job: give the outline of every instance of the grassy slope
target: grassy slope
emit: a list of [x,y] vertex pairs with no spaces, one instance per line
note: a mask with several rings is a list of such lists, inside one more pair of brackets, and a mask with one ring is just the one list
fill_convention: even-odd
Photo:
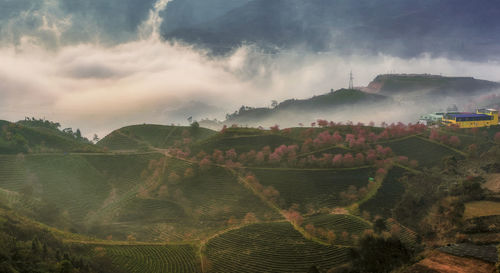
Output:
[[14,156],[7,156],[3,155],[0,159],[3,163],[0,169],[0,187],[13,191],[27,191],[35,197],[48,201],[58,208],[67,212],[69,217],[75,219],[82,221],[88,212],[98,208],[99,203],[104,200],[110,189],[109,184],[102,183],[104,179],[103,175],[86,162],[82,156],[46,155],[31,155],[21,159]]
[[[29,151],[34,152],[100,152],[101,148],[97,147],[93,144],[80,141],[58,130],[41,127],[31,127],[19,124],[11,123],[6,121],[0,120],[0,154],[12,154]],[[7,139],[6,135],[6,131],[13,135],[17,134],[23,137],[26,141],[25,148],[21,147],[14,142]]]
[[442,162],[442,158],[446,156],[455,156],[460,157],[462,156],[453,151],[443,146],[421,139],[417,137],[412,137],[401,140],[389,142],[382,144],[382,145],[390,147],[396,155],[403,156],[407,156],[411,160],[417,160],[420,166],[429,168],[434,166],[439,167]]
[[136,273],[148,272],[152,273],[169,272],[175,273],[194,272],[200,272],[200,263],[194,246],[190,245],[172,245],[156,246],[152,245],[110,246],[102,245],[101,247],[106,256],[110,257],[113,264],[120,269],[124,270],[125,272]]
[[[144,196],[138,195],[139,189],[135,189],[132,194],[124,193],[127,198],[116,198],[116,202],[109,203],[105,209],[110,211],[101,215],[100,219],[107,219],[107,223],[95,231],[102,237],[112,235],[116,238],[123,238],[130,234],[134,234],[139,240],[166,240],[175,241],[206,237],[218,230],[227,227],[227,221],[232,217],[239,223],[247,213],[254,213],[258,219],[265,220],[280,218],[278,214],[269,208],[257,197],[237,182],[236,178],[229,172],[222,168],[215,167],[209,171],[201,172],[189,163],[181,160],[171,158],[166,161],[166,167],[159,180],[159,186],[165,186],[164,194],[159,195],[159,190],[153,190]],[[187,168],[193,168],[195,172],[194,176],[187,177],[183,174]],[[179,181],[170,181],[169,177],[174,173],[181,177]],[[147,176],[141,179],[147,181]]]
[[343,214],[319,214],[305,218],[303,225],[312,224],[316,228],[321,228],[334,231],[336,235],[336,239],[335,244],[348,244],[353,242],[349,237],[347,241],[342,238],[342,232],[347,232],[351,235],[361,236],[364,231],[372,228],[370,223],[359,218],[351,215]]
[[370,199],[362,204],[359,208],[360,212],[365,211],[369,212],[371,216],[379,215],[385,218],[391,217],[392,213],[391,211],[404,193],[405,189],[404,185],[397,180],[406,172],[401,168],[395,167],[390,170],[385,179],[382,185],[377,192],[375,196]]
[[208,272],[306,272],[311,266],[316,265],[322,270],[326,270],[344,263],[348,261],[348,249],[321,245],[307,240],[288,223],[284,222],[282,223],[256,224],[244,227],[240,229],[227,232],[209,241],[206,247],[206,256],[208,260]]
[[241,110],[238,112],[229,116],[225,123],[237,122],[235,123],[242,123],[261,120],[270,118],[274,115],[287,112],[284,111],[308,112],[327,109],[332,109],[336,107],[346,106],[350,106],[363,103],[367,104],[371,104],[388,100],[390,99],[382,95],[366,93],[358,90],[348,89],[341,89],[336,91],[313,97],[308,99],[300,100],[293,99],[284,101],[282,102],[274,108],[254,108],[246,110]]
[[266,146],[269,146],[273,149],[283,144],[289,145],[294,143],[295,141],[289,137],[278,135],[266,134],[268,135],[234,136],[227,137],[223,136],[219,136],[211,138],[207,140],[202,143],[197,144],[193,146],[193,152],[206,151],[204,152],[211,153],[216,149],[224,151],[233,148],[235,149],[237,153],[243,152],[247,152],[251,150],[259,150]]
[[254,170],[255,175],[260,181],[262,185],[268,186],[272,186],[280,192],[280,196],[284,201],[282,208],[288,208],[294,204],[299,204],[301,211],[306,211],[307,204],[311,204],[314,207],[318,208],[325,207],[334,207],[340,205],[340,192],[347,190],[351,184],[359,188],[366,185],[369,177],[373,176],[374,171],[368,168],[353,170],[340,170],[336,171],[328,170],[309,171],[305,170]]
[[103,204],[113,190],[117,197],[125,193],[141,181],[140,175],[143,169],[147,166],[150,159],[159,157],[153,154],[145,155],[124,155],[120,156],[106,155],[68,155],[54,154],[52,155],[29,155],[22,157],[4,155],[0,157],[0,188],[16,192],[28,192],[27,198],[34,200],[40,200],[56,210],[60,211],[70,222],[85,223],[88,217],[101,210]]
[[183,141],[184,138],[191,138],[193,142],[199,141],[209,137],[215,134],[215,131],[204,128],[198,128],[179,126],[149,125],[136,125],[124,127],[114,131],[101,140],[98,145],[103,147],[107,147],[112,150],[131,150],[143,148],[150,146],[161,148],[167,148],[174,145],[175,141]]
[[440,95],[450,94],[461,95],[469,95],[473,92],[478,92],[498,88],[498,83],[471,78],[463,77],[447,77],[424,75],[378,75],[371,84],[376,83],[383,85],[380,91],[383,94],[388,94],[414,91],[427,90],[433,91],[433,94]]
[[[113,234],[113,239],[123,239],[128,235],[134,235],[138,240],[179,241],[208,237],[219,231],[240,224],[247,213],[252,212],[261,220],[278,220],[280,216],[239,183],[232,173],[218,166],[203,172],[189,162],[171,158],[167,160],[165,172],[161,174],[159,181],[168,188],[166,195],[138,196],[138,185],[143,185],[149,176],[143,172],[148,169],[150,160],[163,158],[161,154],[139,154],[38,155],[20,156],[0,156],[0,194],[0,199],[11,204],[26,203],[17,192],[32,187],[33,197],[52,201],[69,219],[82,222],[89,217],[103,224],[89,231],[102,237]],[[296,235],[296,231],[285,227],[286,223],[252,225],[238,230],[228,232],[209,241],[206,251],[214,272],[238,271],[242,268],[251,272],[271,268],[278,264],[285,270],[290,269],[270,254],[256,249],[272,249],[278,253],[284,253],[284,261],[305,268],[313,264],[321,264],[325,270],[346,260],[345,253],[333,248],[323,248]],[[310,203],[314,208],[338,206],[339,202],[339,193],[354,184],[358,188],[367,184],[368,177],[373,176],[374,170],[368,168],[353,170],[254,170],[255,174],[264,186],[272,185],[278,190],[283,201],[281,208],[288,208],[296,202],[303,213]],[[197,266],[188,254],[184,255],[186,260],[182,266],[174,260],[157,264],[147,259],[147,255],[158,256],[173,250],[168,247],[139,247],[110,247],[108,252],[122,268],[132,271],[139,267],[150,266],[164,270],[173,263],[175,268]],[[384,144],[392,147],[396,154],[419,160],[424,167],[438,164],[442,156],[455,153],[446,147],[413,137]],[[278,134],[274,135],[267,131],[242,129],[215,136],[202,136],[195,138],[201,146],[219,142],[226,150],[237,144],[244,149],[252,149],[272,143],[269,137],[279,137],[294,140]],[[376,195],[361,206],[360,211],[364,210],[387,217],[404,190],[404,186],[396,180],[405,172],[400,168],[393,168]],[[138,133],[133,130],[117,134],[142,145],[167,145],[171,136],[184,137],[173,129],[169,131],[162,127],[137,126]],[[357,234],[368,225],[357,218],[337,221],[338,215],[318,215],[306,218],[304,224],[313,223],[318,227],[333,228],[339,238],[342,230]],[[243,245],[234,258],[223,260],[226,245],[233,247],[232,251]],[[194,177],[184,177],[186,168],[194,168]],[[178,181],[170,181],[168,177],[174,172],[182,178]],[[229,145],[228,138],[241,141]],[[252,137],[264,142],[248,142]],[[323,255],[320,263],[314,255]],[[229,218],[234,218],[234,223],[228,224]],[[291,135],[298,133],[300,128],[296,128]],[[307,254],[297,258],[298,252]],[[169,134],[166,142],[162,136]],[[148,132],[143,137],[139,132]],[[256,263],[254,258],[264,262]],[[167,254],[173,257],[177,254]]]

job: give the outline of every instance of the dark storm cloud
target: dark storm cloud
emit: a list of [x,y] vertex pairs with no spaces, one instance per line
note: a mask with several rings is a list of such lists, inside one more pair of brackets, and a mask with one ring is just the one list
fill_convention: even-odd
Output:
[[0,42],[4,44],[21,44],[23,38],[29,37],[44,46],[52,49],[62,45],[84,42],[97,42],[105,44],[115,44],[136,39],[139,25],[147,18],[155,0],[49,0],[42,1],[38,0],[0,0]]
[[65,33],[65,39],[72,41],[81,41],[86,38],[93,37],[97,32],[100,41],[115,43],[125,41],[136,38],[138,26],[147,18],[150,10],[156,1],[154,0],[108,0],[104,1],[100,0],[60,0],[60,8],[66,14],[71,15],[73,24],[71,28]]

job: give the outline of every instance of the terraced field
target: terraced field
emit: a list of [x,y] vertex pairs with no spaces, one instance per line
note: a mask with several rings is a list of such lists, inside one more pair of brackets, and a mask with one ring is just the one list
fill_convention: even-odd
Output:
[[66,155],[35,155],[31,156],[26,156],[26,168],[36,176],[36,183],[40,188],[40,195],[43,200],[57,201],[57,206],[62,210],[67,212],[70,218],[78,222],[83,221],[90,211],[97,210],[109,194],[111,187],[106,181],[105,176],[94,168],[82,156]]
[[118,195],[126,192],[138,185],[145,179],[141,175],[144,170],[148,168],[149,162],[152,160],[157,160],[164,156],[155,152],[150,154],[131,154],[111,155],[113,154],[105,155],[83,155],[82,157],[97,170],[106,177],[115,190]]
[[481,246],[470,244],[465,243],[461,244],[455,244],[448,246],[438,248],[439,251],[443,252],[457,256],[464,257],[470,257],[475,258],[493,263],[497,263],[499,260],[498,250],[496,245],[485,245]]
[[144,124],[146,125],[137,125],[124,127],[111,133],[100,141],[98,145],[106,147],[112,150],[126,150],[143,148],[149,146],[161,148],[166,148],[174,145],[176,141],[182,141],[186,138],[190,138],[194,142],[208,138],[217,132],[204,128],[197,128],[177,126],[169,126]]
[[[228,225],[241,223],[248,213],[253,213],[258,220],[270,220],[281,219],[281,215],[269,207],[258,197],[242,185],[232,173],[223,168],[215,167],[208,171],[201,171],[188,162],[172,158],[167,158],[165,164],[166,168],[163,175],[159,180],[166,190],[159,196],[157,189],[144,196],[138,196],[139,190],[136,186],[120,195],[111,203],[100,209],[96,218],[106,223],[94,231],[102,238],[112,234],[114,238],[123,239],[132,232],[140,241],[167,240],[176,241],[207,237],[221,229],[225,229]],[[194,168],[194,175],[185,177],[184,173],[187,168]],[[178,181],[172,181],[168,178],[173,172],[179,175]]]
[[299,158],[302,157],[310,155],[315,155],[313,156],[319,157],[326,153],[327,154],[344,154],[349,152],[353,153],[349,149],[341,147],[336,147],[332,148],[322,149],[321,150],[314,152],[309,153],[301,154],[298,155]]
[[200,263],[196,253],[196,248],[191,245],[176,245],[154,246],[102,246],[105,250],[106,255],[110,257],[114,266],[131,273],[156,273],[167,272],[178,273],[201,272]]
[[395,206],[401,197],[404,193],[405,189],[404,185],[397,180],[407,171],[401,168],[395,167],[390,170],[381,186],[378,190],[375,196],[372,197],[372,198],[360,205],[359,210],[369,212],[373,216],[379,215],[383,217],[387,218],[392,216],[392,210]]
[[122,208],[122,212],[117,220],[127,222],[131,221],[138,222],[145,224],[157,222],[174,222],[185,217],[185,212],[181,206],[169,200],[149,199],[133,198]]
[[0,120],[0,127],[6,126],[6,130],[11,134],[15,134],[26,140],[25,145],[17,145],[13,140],[7,140],[6,136],[2,130],[0,133],[0,154],[16,154],[21,152],[25,153],[29,150],[32,152],[45,152],[49,151],[68,152],[101,152],[101,148],[95,146],[85,141],[76,139],[71,135],[62,132],[56,129],[37,126],[30,122],[22,121],[14,124],[9,122]]
[[382,145],[390,147],[395,154],[401,156],[407,156],[411,160],[417,160],[420,167],[425,167],[429,168],[435,166],[440,166],[442,162],[443,157],[452,155],[455,156],[460,157],[462,156],[453,151],[447,148],[437,144],[421,139],[417,137],[411,137],[398,141],[385,143]]
[[310,204],[314,207],[318,208],[325,207],[335,207],[340,205],[340,193],[347,190],[352,185],[359,188],[367,185],[369,177],[373,176],[374,170],[370,168],[360,168],[362,169],[350,170],[282,170],[278,169],[274,170],[252,170],[263,186],[272,186],[278,190],[281,198],[284,202],[282,208],[288,208],[295,204],[300,204],[302,213],[306,211],[306,205]]
[[186,199],[190,200],[189,207],[198,215],[201,222],[209,226],[213,224],[219,225],[221,221],[226,221],[231,217],[242,220],[249,211],[256,214],[257,218],[269,220],[274,219],[279,219],[281,216],[269,207],[249,190],[237,182],[237,178],[223,168],[214,168],[207,173],[199,173],[195,176],[191,178],[183,180],[176,185],[172,186],[173,191],[179,190]]
[[0,188],[0,204],[10,208],[14,208],[18,210],[25,210],[29,211],[33,210],[34,207],[38,205],[39,202],[36,200],[24,197],[24,196],[16,192],[3,189]]
[[22,189],[27,183],[27,179],[28,175],[24,165],[24,161],[20,159],[13,155],[0,155],[0,187],[9,190],[14,191],[18,191]]
[[100,141],[99,141],[98,145],[102,147],[105,147],[111,150],[135,150],[146,147],[145,145],[119,131],[115,131],[104,138]]
[[288,145],[296,143],[293,139],[286,137],[278,135],[252,135],[250,136],[242,136],[224,137],[218,136],[193,146],[193,151],[197,152],[202,150],[211,153],[214,149],[223,150],[227,150],[233,148],[235,149],[237,153],[246,152],[253,150],[259,150],[266,146],[269,146],[273,149],[283,144]]
[[398,236],[402,242],[410,246],[414,246],[416,243],[418,234],[414,231],[396,222],[392,223],[386,223],[388,230],[391,230],[393,227],[395,225],[399,227],[399,236]]
[[342,264],[348,261],[349,249],[321,245],[305,239],[287,222],[255,224],[225,233],[209,241],[206,247],[205,253],[208,260],[207,264],[208,272],[215,272],[219,273],[228,272],[284,272],[291,273],[296,272],[305,273],[313,265],[324,271]]
[[336,244],[349,244],[353,241],[349,239],[345,241],[342,237],[342,232],[347,232],[351,235],[356,235],[360,236],[365,230],[373,228],[370,223],[359,218],[351,215],[343,214],[319,214],[305,218],[303,225],[312,224],[316,228],[321,228],[334,231],[336,235]]

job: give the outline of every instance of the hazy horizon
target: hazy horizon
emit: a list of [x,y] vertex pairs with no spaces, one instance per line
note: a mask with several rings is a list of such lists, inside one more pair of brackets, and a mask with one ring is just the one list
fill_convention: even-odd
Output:
[[[225,55],[213,55],[198,46],[163,40],[159,31],[166,14],[163,10],[169,1],[141,3],[141,9],[132,17],[117,13],[117,22],[95,21],[106,9],[99,10],[97,5],[87,4],[87,10],[79,11],[69,1],[55,0],[37,3],[27,0],[5,4],[4,15],[1,19],[0,64],[1,93],[0,108],[1,119],[16,121],[28,116],[61,122],[64,127],[80,128],[87,137],[97,133],[100,137],[124,125],[147,123],[172,124],[187,124],[187,117],[224,119],[226,113],[232,113],[242,105],[257,107],[269,106],[272,100],[282,101],[293,98],[307,98],[348,86],[348,73],[353,70],[355,86],[366,86],[377,74],[394,73],[426,73],[447,76],[467,76],[500,82],[498,61],[478,62],[437,57],[424,53],[417,57],[407,59],[380,53],[373,55],[345,55],[335,52],[318,53],[299,47],[270,54],[254,45],[242,46]],[[325,118],[336,120],[335,116]]]

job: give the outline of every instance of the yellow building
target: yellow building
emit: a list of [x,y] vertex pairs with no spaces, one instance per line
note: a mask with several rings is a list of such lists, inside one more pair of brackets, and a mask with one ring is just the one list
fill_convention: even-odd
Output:
[[486,127],[498,125],[499,122],[498,117],[498,111],[491,109],[479,109],[474,113],[446,113],[443,117],[442,121],[445,125],[452,126],[456,126],[460,128],[467,128]]

